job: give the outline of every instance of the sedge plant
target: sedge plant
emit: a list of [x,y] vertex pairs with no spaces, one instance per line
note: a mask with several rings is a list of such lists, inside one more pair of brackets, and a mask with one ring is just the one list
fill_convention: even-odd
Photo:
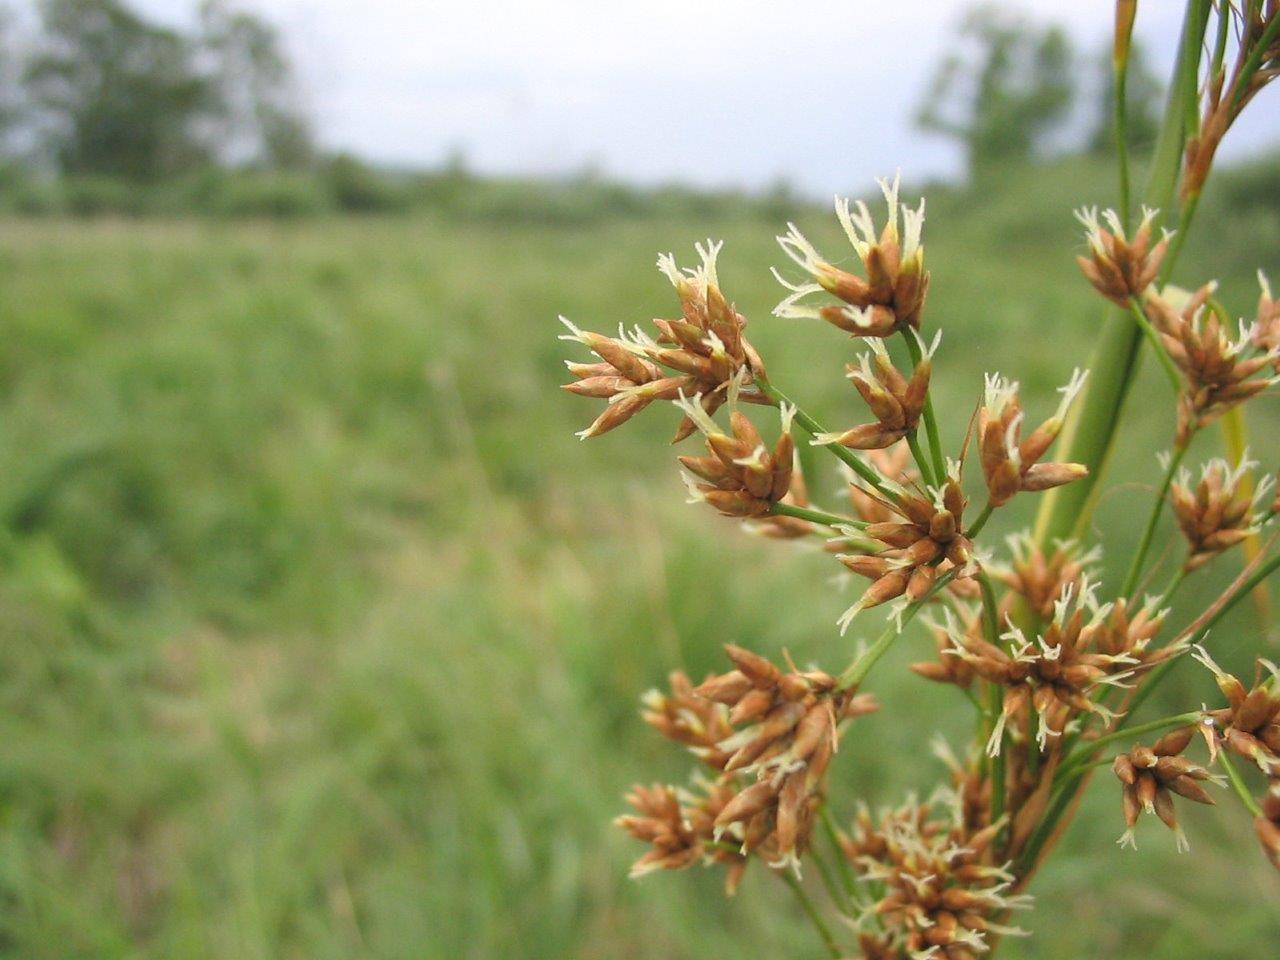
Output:
[[[1061,403],[1039,419],[1023,407],[1018,381],[992,371],[955,450],[944,449],[930,390],[942,336],[929,325],[924,203],[903,204],[897,180],[881,182],[886,212],[838,198],[834,210],[853,253],[822,254],[793,223],[778,240],[786,265],[774,273],[786,291],[774,315],[836,327],[854,341],[846,375],[868,413],[829,430],[772,380],[717,272],[720,244],[699,244],[699,265],[682,270],[670,254],[657,261],[675,291],[679,315],[606,336],[563,322],[592,358],[568,363],[572,393],[606,402],[581,438],[605,435],[651,407],[676,411],[675,441],[701,444],[678,457],[690,499],[776,539],[813,541],[868,585],[831,628],[833,657],[850,631],[865,637],[848,663],[800,667],[730,644],[724,671],[695,682],[680,671],[642,699],[644,721],[692,754],[698,768],[687,784],[637,785],[618,825],[647,846],[632,875],[704,865],[721,870],[729,894],[753,863],[793,890],[829,956],[961,960],[991,955],[1033,902],[1027,891],[1099,768],[1111,767],[1128,846],[1146,814],[1160,820],[1186,848],[1177,808],[1230,795],[1248,812],[1262,854],[1280,870],[1280,668],[1261,658],[1250,682],[1226,673],[1213,658],[1210,629],[1280,566],[1273,473],[1243,455],[1196,464],[1204,434],[1224,423],[1239,440],[1242,407],[1280,380],[1280,310],[1263,273],[1256,317],[1228,317],[1211,282],[1170,282],[1220,142],[1242,111],[1280,70],[1280,0],[1189,0],[1164,121],[1139,211],[1131,211],[1124,82],[1137,3],[1121,0],[1116,5],[1114,53],[1120,208],[1076,211],[1085,233],[1079,269],[1112,310],[1094,356],[1061,389]],[[928,625],[936,651],[910,669],[967,697],[974,707],[970,749],[949,757],[950,774],[925,800],[842,818],[844,798],[829,796],[826,777],[847,727],[877,708],[872,670],[916,616]],[[1130,556],[1102,558],[1087,525],[1143,351],[1163,368],[1173,422],[1141,537]],[[1213,671],[1222,701],[1148,719],[1139,708],[1183,658]],[[1169,605],[1186,578],[1248,547],[1244,570],[1225,591],[1182,623]],[[812,503],[796,451],[805,442],[830,455],[845,475],[848,495],[838,508]],[[1036,527],[998,551],[982,537],[992,513],[1040,498]],[[1157,587],[1157,536],[1166,510],[1175,518],[1181,558]],[[888,608],[888,621],[867,634],[868,610]],[[830,902],[823,906],[810,891],[810,862]]]

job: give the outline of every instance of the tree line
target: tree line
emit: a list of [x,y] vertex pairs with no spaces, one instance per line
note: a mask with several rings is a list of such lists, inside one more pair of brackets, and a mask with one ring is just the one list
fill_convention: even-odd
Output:
[[8,163],[68,176],[111,177],[134,183],[154,182],[213,165],[240,165],[276,169],[302,168],[315,160],[315,147],[290,64],[274,27],[225,0],[202,0],[194,27],[186,32],[151,22],[120,0],[38,0],[33,24],[25,22],[12,7],[0,10],[0,153]]

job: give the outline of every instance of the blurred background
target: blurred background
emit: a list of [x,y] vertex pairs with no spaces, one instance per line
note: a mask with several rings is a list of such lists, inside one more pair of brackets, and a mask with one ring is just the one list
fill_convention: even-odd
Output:
[[[956,450],[986,370],[1019,377],[1033,417],[1087,355],[1105,313],[1071,261],[1083,242],[1071,208],[1115,199],[1107,104],[1111,13],[1109,2],[809,4],[364,0],[6,0],[0,29],[0,955],[16,957],[421,958],[799,958],[819,955],[810,931],[758,869],[727,902],[712,871],[625,879],[638,847],[609,825],[630,782],[685,779],[689,761],[639,722],[637,697],[673,669],[718,670],[727,640],[839,669],[853,650],[833,626],[852,595],[823,554],[752,538],[685,500],[667,441],[676,419],[660,409],[589,445],[573,440],[596,406],[564,394],[557,313],[604,331],[676,309],[653,257],[709,236],[726,238],[720,273],[779,384],[834,424],[862,413],[841,372],[853,348],[834,328],[772,319],[776,232],[793,219],[824,249],[839,249],[830,193],[869,194],[873,177],[902,168],[908,198],[926,192],[932,291],[925,326],[947,330],[935,377],[949,447]],[[1274,956],[1280,887],[1238,805],[1186,811],[1192,856],[1150,823],[1122,854],[1119,793],[1100,777],[1059,853],[1035,883],[1030,938],[1006,944],[1013,958]],[[1269,90],[1229,136],[1176,280],[1190,286],[1216,276],[1230,308],[1252,316],[1258,266],[1280,275],[1280,99]],[[937,730],[963,744],[969,705],[903,670],[930,642],[914,633],[872,677],[886,709],[858,725],[832,772],[836,810],[895,802],[943,775],[927,744]],[[1134,543],[1173,416],[1149,361],[1094,529],[1108,550]],[[1147,4],[1138,19],[1143,68],[1130,78],[1137,152],[1150,146],[1179,17],[1178,4]],[[1215,637],[1215,655],[1240,671],[1276,633],[1244,609]],[[1209,676],[1188,663],[1173,674],[1152,717],[1215,697]],[[1279,405],[1269,397],[1251,410],[1255,449],[1274,468]],[[1031,520],[1031,496],[993,521],[991,543]],[[815,462],[809,486],[834,506],[837,477]],[[1209,575],[1181,594],[1183,616],[1215,594]]]

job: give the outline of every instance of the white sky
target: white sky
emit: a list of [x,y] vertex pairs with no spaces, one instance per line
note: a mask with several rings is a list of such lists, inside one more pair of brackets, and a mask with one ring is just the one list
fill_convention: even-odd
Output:
[[[855,190],[871,176],[900,167],[907,178],[958,172],[961,158],[953,145],[913,129],[911,118],[966,0],[840,0],[824,3],[766,0],[240,0],[281,27],[298,64],[322,141],[383,162],[411,165],[436,164],[454,148],[462,149],[472,167],[489,172],[565,173],[591,162],[611,175],[646,182],[674,179],[702,184],[764,186],[782,175],[809,193]],[[1025,0],[1007,3],[1069,27],[1079,48],[1094,53],[1109,44],[1113,0]],[[1280,100],[1272,90],[1230,136],[1224,154],[1264,142],[1280,142]],[[1154,53],[1169,48],[1177,33],[1182,5],[1174,0],[1148,0],[1140,5],[1138,31]],[[187,18],[196,0],[134,0],[137,6],[172,21]]]

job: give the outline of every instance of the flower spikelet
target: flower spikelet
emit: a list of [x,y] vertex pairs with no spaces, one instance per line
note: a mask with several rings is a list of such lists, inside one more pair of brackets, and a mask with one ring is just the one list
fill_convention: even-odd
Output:
[[737,730],[717,746],[731,755],[724,766],[725,773],[739,775],[739,791],[717,814],[714,825],[718,835],[728,833],[741,841],[743,854],[759,848],[774,866],[794,867],[809,838],[826,771],[836,749],[841,721],[873,711],[876,707],[872,697],[838,689],[835,677],[818,670],[784,672],[767,659],[735,645],[726,645],[726,652],[736,668],[727,673],[710,677],[694,693],[729,708],[729,719]]
[[964,824],[956,803],[936,802],[932,804],[909,802],[904,807],[884,813],[877,823],[864,809],[843,845],[845,854],[878,898],[869,908],[868,915],[878,917],[885,932],[872,940],[880,948],[893,948],[896,952],[873,955],[968,960],[989,952],[989,935],[1020,935],[1024,932],[1000,923],[1010,910],[1029,907],[1029,898],[1007,892],[1015,877],[995,859],[992,846],[1004,822],[975,829]]
[[1193,571],[1224,551],[1240,543],[1256,532],[1264,515],[1260,506],[1269,493],[1274,480],[1268,474],[1251,490],[1246,478],[1257,463],[1244,459],[1234,468],[1223,459],[1214,459],[1203,465],[1198,483],[1192,483],[1190,471],[1182,470],[1170,489],[1170,499],[1175,516],[1190,549],[1184,566],[1187,571]]
[[1276,378],[1258,375],[1276,364],[1280,349],[1259,339],[1256,324],[1240,323],[1234,330],[1207,304],[1216,286],[1210,284],[1189,295],[1170,287],[1146,300],[1145,311],[1170,357],[1182,373],[1184,384],[1179,398],[1177,440],[1181,444],[1188,442],[1192,434],[1234,407],[1256,396],[1274,383]]
[[866,536],[884,545],[884,549],[872,554],[845,554],[838,557],[849,570],[874,581],[861,597],[839,620],[843,631],[859,612],[905,595],[912,602],[920,600],[928,594],[940,574],[949,570],[958,578],[969,578],[976,572],[972,542],[963,532],[963,513],[967,503],[961,488],[957,465],[953,465],[941,488],[930,490],[927,495],[906,491],[895,499],[884,503],[893,519],[868,525],[864,531]]
[[698,398],[680,399],[679,404],[704,433],[708,456],[679,456],[679,461],[694,479],[685,478],[692,500],[702,500],[727,517],[759,518],[769,514],[773,504],[782,501],[789,492],[795,463],[795,449],[790,430],[790,408],[783,409],[783,429],[771,452],[766,448],[759,432],[749,419],[735,408],[730,414],[731,434],[725,434],[703,411]]
[[[857,337],[883,338],[908,327],[918,328],[929,282],[921,239],[924,217],[924,200],[913,210],[898,202],[899,180],[891,182],[879,181],[889,211],[883,228],[877,231],[867,204],[837,197],[835,203],[837,217],[861,263],[865,276],[847,272],[823,257],[794,224],[788,224],[788,233],[777,238],[784,252],[808,276],[808,281],[793,285],[775,271],[775,276],[791,293],[774,309],[775,316],[822,319]],[[815,307],[803,302],[810,294],[830,293],[842,303]]]
[[1209,771],[1181,755],[1194,736],[1196,727],[1192,725],[1172,731],[1150,746],[1136,745],[1127,753],[1117,756],[1113,764],[1113,771],[1121,782],[1126,829],[1118,842],[1123,846],[1136,846],[1134,830],[1141,812],[1154,813],[1174,832],[1178,849],[1183,852],[1188,849],[1186,837],[1177,821],[1173,794],[1201,804],[1214,804],[1213,800],[1201,783],[1213,779]]
[[1076,370],[1067,386],[1060,388],[1063,398],[1056,412],[1023,440],[1021,433],[1024,417],[1019,400],[1019,385],[998,375],[988,375],[985,382],[984,401],[979,413],[979,453],[991,506],[1001,506],[1021,490],[1035,492],[1066,484],[1087,475],[1087,468],[1079,463],[1039,462],[1060,432],[1069,406],[1083,387],[1087,374]]
[[1086,277],[1099,292],[1121,306],[1126,306],[1130,297],[1140,298],[1156,276],[1172,235],[1167,230],[1153,246],[1153,225],[1159,211],[1144,207],[1138,228],[1131,239],[1127,238],[1123,225],[1114,210],[1106,209],[1100,213],[1096,207],[1077,210],[1075,216],[1086,229],[1088,256],[1077,256],[1077,261]]

